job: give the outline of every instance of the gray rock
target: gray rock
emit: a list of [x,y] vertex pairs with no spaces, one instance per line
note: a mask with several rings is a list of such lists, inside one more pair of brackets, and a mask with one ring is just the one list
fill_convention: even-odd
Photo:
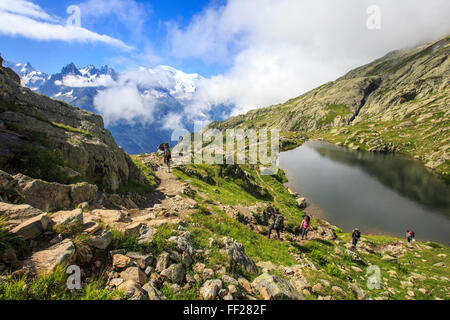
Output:
[[255,289],[259,291],[261,295],[266,298],[272,300],[304,300],[304,298],[290,283],[278,276],[267,274],[269,273],[264,273],[253,281],[252,285]]
[[165,252],[164,252],[157,257],[156,266],[156,270],[157,272],[161,272],[166,269],[167,269],[170,263],[170,258],[169,253]]
[[225,275],[222,276],[222,281],[226,284],[230,284],[236,286],[240,285],[239,284],[237,280],[230,276],[225,274]]
[[125,255],[130,258],[137,263],[137,264],[141,269],[145,269],[153,263],[153,255],[149,254],[144,254],[136,252],[129,252]]
[[111,242],[113,237],[111,232],[102,229],[94,233],[90,238],[90,245],[94,247],[99,249],[104,250],[108,247]]
[[146,292],[148,296],[149,300],[167,300],[167,296],[166,298],[156,287],[152,282],[147,282],[143,287],[143,288]]
[[217,279],[213,280],[207,280],[203,285],[200,290],[200,296],[205,300],[214,300],[217,296],[218,292],[222,287],[222,281]]
[[222,241],[225,246],[225,250],[231,260],[231,267],[233,268],[238,265],[248,272],[251,273],[258,273],[258,269],[254,261],[249,258],[245,253],[244,246],[238,242],[231,238],[227,237],[222,239]]
[[29,219],[23,222],[10,231],[11,234],[22,239],[27,240],[33,239],[37,237],[43,233],[47,228],[50,222],[50,218],[45,213]]
[[186,237],[175,236],[170,238],[169,237],[169,241],[174,242],[176,245],[176,249],[181,253],[187,252],[189,255],[193,255],[195,254],[195,250],[189,241]]

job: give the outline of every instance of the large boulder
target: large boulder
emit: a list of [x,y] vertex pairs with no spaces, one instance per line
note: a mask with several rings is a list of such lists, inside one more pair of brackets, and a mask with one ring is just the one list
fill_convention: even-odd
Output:
[[7,185],[5,186],[0,185],[0,189],[8,190],[9,193],[20,194],[21,201],[41,210],[50,212],[59,210],[70,209],[79,204],[85,202],[91,202],[95,200],[98,188],[97,186],[86,183],[80,183],[72,185],[67,185],[56,183],[52,183],[37,179],[32,178],[23,174],[19,174],[12,176],[4,172],[0,172],[2,177],[9,177],[9,183],[4,183]]
[[75,247],[70,239],[66,239],[59,243],[50,247],[47,249],[33,253],[31,257],[27,259],[24,263],[24,268],[30,269],[32,271],[36,274],[49,273],[55,270],[58,265],[63,264],[68,264],[72,263],[75,257]]
[[34,217],[43,213],[42,211],[31,206],[26,204],[18,205],[11,204],[2,202],[0,202],[0,216],[1,216],[9,220],[22,220]]
[[0,218],[5,219],[5,227],[7,230],[11,229],[16,226],[29,219],[44,214],[41,210],[37,209],[25,204],[21,205],[17,205],[6,203],[0,202]]
[[254,261],[245,254],[244,246],[240,243],[229,237],[222,238],[223,245],[225,246],[225,250],[231,260],[232,268],[233,268],[237,265],[244,269],[246,271],[250,273],[258,273],[258,269]]
[[267,300],[304,300],[304,297],[288,282],[282,278],[278,276],[265,273],[253,280],[252,286],[259,291],[262,296]]
[[46,213],[42,213],[44,214],[28,219],[11,230],[10,233],[15,236],[24,240],[30,240],[35,238],[42,234],[47,228],[50,222],[50,219]]

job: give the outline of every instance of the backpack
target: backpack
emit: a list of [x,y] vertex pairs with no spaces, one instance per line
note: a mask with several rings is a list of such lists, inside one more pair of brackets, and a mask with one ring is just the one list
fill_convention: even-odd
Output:
[[275,217],[275,221],[274,223],[275,227],[279,227],[284,224],[284,218],[281,214],[277,214]]

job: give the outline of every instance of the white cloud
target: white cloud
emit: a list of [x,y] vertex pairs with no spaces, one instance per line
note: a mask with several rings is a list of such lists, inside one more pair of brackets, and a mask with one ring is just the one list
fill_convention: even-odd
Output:
[[[310,1],[288,0],[229,0],[224,6],[208,8],[194,18],[186,28],[180,28],[173,24],[169,26],[169,39],[173,55],[179,58],[198,58],[207,63],[222,64],[228,69],[223,73],[201,81],[193,104],[186,108],[191,112],[197,109],[201,113],[215,105],[226,104],[235,105],[234,114],[246,112],[250,109],[284,102],[328,81],[336,79],[351,69],[369,62],[393,50],[432,40],[450,33],[450,0],[320,0]],[[368,6],[375,4],[381,7],[381,30],[369,30],[366,26]]]
[[110,75],[103,75],[92,77],[87,77],[71,75],[66,75],[62,81],[55,81],[55,85],[61,85],[63,86],[76,88],[79,87],[108,87],[113,85],[114,81]]
[[114,123],[120,120],[124,120],[130,123],[138,122],[145,123],[151,123],[153,120],[153,115],[156,104],[156,99],[151,96],[142,96],[135,85],[131,83],[112,87],[100,92],[95,98],[94,101],[95,108],[102,114],[106,123]]
[[94,107],[104,118],[106,123],[115,123],[119,121],[124,121],[132,123],[152,124],[155,120],[155,114],[164,108],[166,114],[163,118],[161,128],[164,129],[183,128],[182,122],[185,115],[178,113],[181,103],[185,103],[191,99],[195,91],[194,89],[199,78],[198,74],[186,74],[173,68],[166,66],[158,66],[154,68],[139,68],[130,70],[120,74],[118,80],[114,82],[106,89],[100,92],[94,99]]
[[11,36],[21,36],[35,40],[58,40],[70,42],[79,42],[83,43],[92,42],[99,42],[114,46],[127,51],[133,49],[120,40],[106,35],[102,35],[81,27],[70,26],[56,23],[50,23],[55,20],[47,14],[39,7],[28,1],[20,0],[0,0],[0,34]]
[[54,22],[58,20],[57,18],[51,16],[44,11],[37,5],[31,2],[23,0],[0,0],[0,11],[5,11],[10,13],[22,15],[30,17],[47,21],[51,21]]

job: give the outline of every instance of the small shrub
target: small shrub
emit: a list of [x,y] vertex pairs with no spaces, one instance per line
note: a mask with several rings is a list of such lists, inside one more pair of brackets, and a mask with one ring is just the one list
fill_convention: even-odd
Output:
[[336,277],[341,279],[345,279],[345,276],[343,272],[334,264],[327,264],[325,267],[325,271],[328,275]]
[[323,267],[327,265],[328,261],[327,260],[318,250],[314,249],[308,254],[308,255],[311,260],[315,263]]
[[115,230],[111,230],[113,237],[112,241],[108,249],[111,250],[125,249],[127,251],[131,251],[144,252],[148,251],[151,244],[139,243],[138,239],[138,235],[135,233],[128,233],[121,231]]

